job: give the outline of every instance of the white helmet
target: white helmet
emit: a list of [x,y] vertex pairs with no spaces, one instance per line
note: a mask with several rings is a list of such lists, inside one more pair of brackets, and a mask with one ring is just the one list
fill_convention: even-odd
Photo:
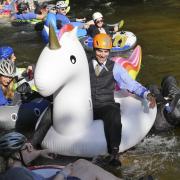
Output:
[[103,18],[103,15],[99,12],[95,12],[92,16],[93,21],[95,21],[100,18]]
[[16,68],[15,67],[14,62],[11,62],[13,61],[8,59],[4,59],[0,61],[0,74],[8,77],[15,77],[15,72]]
[[62,8],[67,8],[68,6],[67,2],[65,1],[58,1],[56,4],[56,8],[59,8],[57,9]]

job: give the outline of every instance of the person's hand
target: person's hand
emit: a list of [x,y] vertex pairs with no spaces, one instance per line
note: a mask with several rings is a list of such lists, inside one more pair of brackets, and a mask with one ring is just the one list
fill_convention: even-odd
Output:
[[32,152],[34,149],[31,143],[25,143],[24,147],[23,148],[23,149],[27,149],[28,152]]
[[88,29],[89,27],[89,25],[85,23],[83,27],[84,29]]
[[32,66],[28,66],[26,71],[28,76],[29,80],[32,80],[34,76],[33,67]]
[[118,32],[119,29],[117,24],[116,26],[115,24],[114,28],[114,32]]
[[86,20],[86,18],[82,18],[82,19],[77,18],[76,21],[79,22],[85,22]]
[[154,94],[148,93],[147,96],[147,100],[148,100],[150,104],[149,105],[150,108],[154,108],[156,104],[156,100],[154,96],[152,95]]

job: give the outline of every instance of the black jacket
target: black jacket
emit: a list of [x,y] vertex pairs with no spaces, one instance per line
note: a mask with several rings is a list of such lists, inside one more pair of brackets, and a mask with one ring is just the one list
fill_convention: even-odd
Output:
[[[92,25],[87,29],[87,33],[89,37],[90,36],[93,38],[95,35],[100,33],[100,32],[97,26],[93,25]],[[111,32],[113,31],[113,27],[109,27],[105,25],[103,27],[108,35],[109,35],[113,34]]]

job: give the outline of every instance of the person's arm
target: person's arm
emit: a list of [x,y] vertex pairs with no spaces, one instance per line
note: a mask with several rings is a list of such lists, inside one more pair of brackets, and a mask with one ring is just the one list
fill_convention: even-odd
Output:
[[19,19],[20,20],[29,20],[36,19],[40,19],[40,20],[45,18],[46,15],[44,14],[41,15],[33,13],[25,13],[23,14],[16,14],[11,17],[11,20]]
[[26,163],[24,164],[28,164],[39,157],[40,156],[47,158],[53,159],[51,155],[50,157],[50,153],[48,149],[38,150],[34,149],[32,145],[30,143],[26,143],[24,148],[23,149],[22,153],[24,162]]
[[86,18],[76,18],[76,22],[85,22],[86,20]]
[[[69,165],[71,166],[67,168],[71,169],[69,170],[71,171],[70,176],[74,176],[80,178],[81,180],[85,179],[98,180],[119,180],[121,179],[117,177],[107,171],[96,165],[88,161],[83,159],[80,159]],[[90,177],[92,178],[89,178]]]
[[118,85],[121,89],[125,89],[128,90],[133,93],[143,98],[147,99],[150,103],[150,107],[152,107],[152,109],[155,105],[156,104],[155,99],[151,94],[149,90],[136,81],[131,78],[128,73],[123,67],[116,63],[114,65],[113,74],[116,81]]
[[45,19],[45,18],[47,14],[36,14],[36,19],[42,20]]

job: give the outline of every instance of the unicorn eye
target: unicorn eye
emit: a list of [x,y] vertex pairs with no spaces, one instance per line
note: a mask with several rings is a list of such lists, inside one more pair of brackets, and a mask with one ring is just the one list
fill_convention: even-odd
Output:
[[70,58],[72,64],[75,64],[76,62],[76,57],[73,55],[71,55]]

